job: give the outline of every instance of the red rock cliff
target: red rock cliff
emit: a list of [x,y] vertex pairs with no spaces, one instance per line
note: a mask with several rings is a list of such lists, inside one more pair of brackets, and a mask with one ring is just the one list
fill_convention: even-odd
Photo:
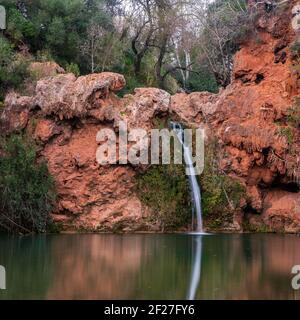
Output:
[[166,115],[170,104],[170,94],[158,89],[137,89],[134,95],[129,95],[121,100],[113,93],[123,88],[125,81],[123,76],[111,73],[100,73],[77,78],[72,74],[61,74],[41,79],[37,84],[35,94],[30,97],[21,97],[14,93],[9,94],[6,98],[4,111],[1,117],[1,128],[7,132],[19,130],[26,130],[36,140],[40,147],[40,156],[46,158],[51,175],[55,178],[58,199],[55,212],[52,214],[54,221],[61,223],[68,230],[91,230],[95,231],[110,230],[136,231],[140,229],[145,230],[156,230],[156,226],[149,225],[145,219],[152,211],[141,203],[135,192],[135,168],[130,165],[100,165],[96,160],[96,154],[98,146],[96,139],[97,133],[100,129],[107,128],[113,129],[121,119],[128,121],[128,128],[142,128],[151,129],[153,117]]
[[179,94],[172,97],[171,109],[174,116],[189,124],[199,125],[205,123],[208,139],[218,138],[221,157],[220,166],[226,173],[238,179],[246,186],[249,197],[246,218],[256,227],[267,226],[270,230],[293,232],[300,232],[300,199],[299,186],[300,170],[299,99],[299,60],[290,49],[297,36],[296,32],[292,27],[294,1],[289,4],[284,11],[279,14],[261,12],[256,21],[256,27],[257,33],[247,40],[235,57],[231,84],[224,90],[218,94],[203,93]]
[[111,73],[94,74],[77,78],[72,74],[66,74],[54,65],[56,74],[38,81],[34,96],[22,97],[12,93],[6,97],[5,108],[1,116],[1,128],[6,131],[25,130],[32,134],[41,147],[40,155],[47,159],[50,171],[56,181],[58,196],[57,206],[53,216],[54,220],[62,223],[66,229],[113,230],[120,227],[124,230],[156,230],[156,226],[147,224],[145,217],[151,215],[151,210],[142,204],[135,191],[136,168],[129,165],[99,166],[95,157],[97,148],[96,135],[100,128],[113,128],[120,119],[128,120],[129,128],[141,127],[149,131],[153,126],[153,119],[157,116],[170,116],[192,126],[205,126],[208,143],[216,137],[220,150],[220,168],[245,185],[249,197],[248,205],[244,207],[240,218],[257,227],[266,226],[271,230],[291,232],[300,232],[300,203],[299,182],[300,172],[299,117],[299,106],[295,98],[300,97],[298,65],[298,59],[289,48],[296,38],[296,33],[292,26],[292,2],[281,15],[263,14],[257,18],[257,34],[248,39],[235,58],[231,84],[218,94],[200,93],[170,95],[159,89],[136,89],[135,94],[119,99],[114,93],[125,85],[124,76]]

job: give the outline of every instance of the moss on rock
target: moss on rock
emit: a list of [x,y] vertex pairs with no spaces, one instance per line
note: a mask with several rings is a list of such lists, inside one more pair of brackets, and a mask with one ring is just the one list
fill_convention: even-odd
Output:
[[205,152],[205,161],[204,172],[200,177],[200,181],[202,192],[202,205],[205,225],[209,228],[214,230],[223,229],[224,226],[232,224],[234,215],[240,210],[242,199],[246,199],[246,188],[236,179],[227,175],[219,169],[218,149],[215,141],[211,141],[206,145]]
[[161,226],[161,230],[166,231],[177,230],[188,225],[191,218],[191,204],[189,188],[185,173],[185,167],[182,165],[177,165],[172,164],[168,165],[158,165],[152,166],[145,174],[140,174],[137,178],[137,188],[141,201],[151,208],[155,214],[150,218],[152,223],[157,223]]

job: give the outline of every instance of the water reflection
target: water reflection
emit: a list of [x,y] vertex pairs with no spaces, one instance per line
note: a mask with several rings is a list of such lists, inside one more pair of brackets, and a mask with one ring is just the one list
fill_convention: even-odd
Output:
[[200,282],[201,274],[201,270],[202,250],[202,237],[203,236],[199,235],[193,237],[193,241],[192,256],[192,267],[191,278],[188,291],[187,298],[189,300],[194,300],[196,296],[197,290]]
[[0,236],[0,264],[6,268],[7,278],[7,290],[0,290],[0,299],[187,299],[300,299],[300,293],[291,289],[291,267],[300,263],[300,238],[296,236],[280,235],[221,235],[207,236],[173,235],[52,235],[54,236],[15,237]]

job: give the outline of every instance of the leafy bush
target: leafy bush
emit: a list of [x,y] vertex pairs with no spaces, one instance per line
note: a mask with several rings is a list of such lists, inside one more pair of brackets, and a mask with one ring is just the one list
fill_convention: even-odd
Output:
[[37,51],[36,56],[36,60],[39,62],[43,62],[54,61],[54,59],[50,51],[46,49],[47,50],[41,50]]
[[148,54],[144,59],[141,70],[141,74],[137,77],[134,72],[134,59],[133,55],[129,52],[125,51],[124,54],[124,58],[122,59],[122,63],[115,65],[112,69],[113,72],[119,73],[125,75],[126,82],[126,86],[122,90],[118,92],[118,95],[122,97],[126,94],[132,94],[135,88],[144,87],[157,87],[157,83],[155,77],[153,73],[153,64],[155,63],[151,54]]
[[140,195],[141,200],[154,211],[155,216],[150,218],[161,224],[161,230],[174,230],[187,225],[191,216],[191,205],[189,188],[184,166],[170,164],[172,165],[164,165],[152,166],[145,174],[141,174],[138,178],[137,188]]
[[80,75],[80,70],[77,64],[73,63],[69,63],[71,64],[67,64],[66,69],[66,70],[68,73],[72,73],[77,77],[81,76]]
[[[219,87],[214,76],[208,69],[209,68],[202,68],[200,67],[196,74],[194,71],[190,76],[185,88],[186,89],[191,92],[206,91],[214,93],[218,93]],[[179,80],[181,82],[179,77],[177,77]],[[184,86],[183,83],[182,86]]]
[[0,36],[0,100],[4,99],[5,92],[9,89],[13,88],[16,89],[20,87],[23,83],[25,79],[29,74],[28,69],[28,61],[22,57],[15,54],[11,45],[5,38]]
[[300,125],[300,99],[298,98],[295,99],[295,104],[291,107],[288,110],[288,119],[289,123],[295,127],[299,127]]
[[8,18],[9,16],[6,33],[7,32],[9,33],[11,38],[14,42],[18,42],[22,41],[27,38],[28,39],[32,39],[36,37],[38,33],[38,31],[30,20],[24,18],[22,14],[17,8],[11,7],[12,8],[8,8]]
[[226,222],[231,224],[233,215],[240,207],[240,202],[242,198],[246,199],[246,190],[237,180],[232,178],[221,171],[220,170],[218,164],[218,150],[216,141],[212,141],[206,146],[205,155],[205,165],[203,174],[200,178],[200,182],[202,190],[202,205],[204,217],[210,227],[219,227]]
[[297,37],[296,41],[293,42],[290,47],[290,51],[292,55],[293,59],[299,59],[300,57],[300,39],[298,38]]
[[49,214],[52,208],[52,204],[55,198],[54,188],[54,184],[53,180],[49,174],[45,163],[36,164],[36,151],[31,142],[26,142],[25,139],[19,136],[11,136],[10,138],[2,139],[1,148],[3,151],[0,160],[0,227],[10,232],[19,232],[23,233],[34,232],[45,232],[50,221]]
[[290,147],[293,142],[293,131],[291,127],[280,127],[278,130],[279,135],[285,137],[286,141]]
[[245,190],[242,185],[238,182],[227,176],[218,174],[214,174],[210,176],[206,172],[201,180],[203,191],[203,211],[205,216],[219,212],[226,212],[234,210],[238,208],[241,198],[244,194]]

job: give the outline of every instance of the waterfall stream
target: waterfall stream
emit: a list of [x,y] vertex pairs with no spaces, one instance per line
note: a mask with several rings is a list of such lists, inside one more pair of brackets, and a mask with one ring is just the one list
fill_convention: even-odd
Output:
[[200,187],[198,183],[196,174],[192,159],[192,152],[189,147],[185,144],[184,137],[184,131],[181,124],[174,122],[170,122],[171,128],[175,133],[179,140],[182,145],[184,154],[184,158],[186,166],[189,170],[189,175],[188,175],[191,191],[191,195],[193,206],[193,210],[197,211],[196,212],[197,220],[197,226],[196,231],[202,234],[203,230],[202,214],[201,201],[201,194]]

